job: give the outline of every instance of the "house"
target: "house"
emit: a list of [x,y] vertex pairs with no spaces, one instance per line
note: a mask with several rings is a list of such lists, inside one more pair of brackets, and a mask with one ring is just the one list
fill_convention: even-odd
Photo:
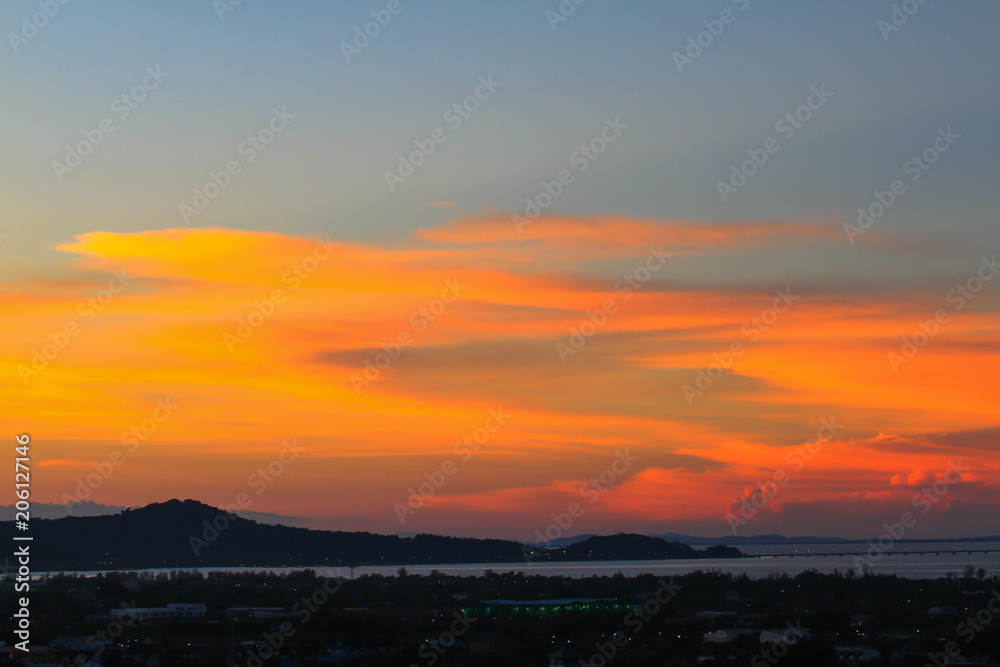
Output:
[[860,646],[836,646],[835,649],[838,659],[847,662],[866,662],[880,658],[880,651],[872,648]]
[[[95,652],[99,643],[88,637],[69,637],[63,636],[55,639],[49,642],[49,646],[55,649],[61,649],[79,652]],[[89,638],[94,645],[88,645]]]
[[728,643],[734,641],[739,637],[734,629],[720,629],[713,632],[703,634],[703,641],[707,643]]
[[351,658],[368,652],[368,651],[344,644],[331,644],[321,651],[313,658],[320,663],[328,663],[337,664],[342,660],[346,658]]
[[991,658],[990,654],[986,653],[973,655],[960,654],[951,658],[947,663],[948,667],[997,667],[999,663]]
[[241,618],[271,618],[292,615],[285,611],[283,607],[228,607],[226,613],[231,616]]
[[739,660],[745,657],[746,652],[734,647],[722,646],[708,646],[703,648],[696,658],[699,663],[713,661],[730,661]]
[[750,628],[732,628],[728,629],[720,629],[713,632],[703,634],[703,642],[708,643],[729,643],[734,641],[743,636],[745,636],[757,634],[757,630]]
[[180,614],[179,610],[167,607],[146,608],[131,607],[127,608],[112,609],[111,613],[119,618],[128,618],[132,620],[142,621],[157,620],[167,620],[177,618]]
[[[25,667],[59,667],[60,664],[58,654],[52,649],[45,646],[29,646],[29,650],[27,656],[23,658],[22,665]],[[23,652],[17,651],[17,656],[24,656]]]
[[705,619],[715,621],[720,621],[730,616],[737,616],[736,612],[725,612],[705,610],[694,613],[694,618]]
[[760,643],[775,643],[780,642],[789,645],[794,645],[801,641],[813,639],[816,637],[811,633],[799,631],[792,627],[788,627],[761,631],[760,636]]
[[946,616],[956,616],[960,614],[958,608],[952,605],[943,605],[941,606],[936,606],[932,607],[927,610],[927,616],[931,617]]

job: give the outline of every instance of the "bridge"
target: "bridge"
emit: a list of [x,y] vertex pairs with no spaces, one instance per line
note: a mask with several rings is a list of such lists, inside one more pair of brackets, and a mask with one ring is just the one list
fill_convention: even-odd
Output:
[[[906,556],[913,555],[917,556],[930,555],[964,555],[1000,553],[1000,548],[988,548],[986,549],[954,550],[931,550],[887,551],[877,551],[881,556]],[[817,553],[803,553],[757,554],[744,554],[750,558],[770,558],[793,557],[834,557],[857,556],[868,556],[870,550],[855,552]]]

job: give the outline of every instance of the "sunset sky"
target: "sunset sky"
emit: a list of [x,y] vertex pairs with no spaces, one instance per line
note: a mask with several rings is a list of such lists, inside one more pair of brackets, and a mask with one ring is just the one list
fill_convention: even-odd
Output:
[[[5,310],[0,332],[1,403],[8,436],[32,434],[33,500],[54,503],[77,497],[121,507],[187,497],[222,507],[248,491],[254,511],[281,514],[316,528],[532,539],[577,501],[585,510],[560,535],[601,532],[876,536],[908,510],[919,517],[907,538],[1000,535],[1000,171],[999,4],[928,2],[893,25],[893,3],[585,2],[563,18],[557,2],[263,2],[68,3],[35,29],[38,0],[3,3],[0,114],[0,285]],[[732,520],[757,487],[777,478],[777,493],[738,526]],[[264,485],[257,470],[281,471]]]

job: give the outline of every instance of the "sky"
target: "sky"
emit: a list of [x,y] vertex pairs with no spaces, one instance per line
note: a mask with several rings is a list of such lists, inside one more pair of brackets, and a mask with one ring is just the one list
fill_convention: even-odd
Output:
[[998,210],[1000,6],[990,2],[564,2],[447,3],[430,0],[277,3],[194,0],[155,4],[34,0],[1,5],[0,287],[5,315],[0,323],[0,402],[8,434],[31,433],[34,501],[137,506],[179,497],[291,518],[314,528],[532,539],[612,532],[876,537],[909,512],[907,538],[1000,535]]

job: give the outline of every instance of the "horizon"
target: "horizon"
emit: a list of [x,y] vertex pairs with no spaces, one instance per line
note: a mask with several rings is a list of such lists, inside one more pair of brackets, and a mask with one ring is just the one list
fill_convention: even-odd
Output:
[[872,539],[901,524],[907,540],[1000,536],[1000,246],[997,132],[1000,4],[924,4],[897,16],[892,1],[814,6],[734,0],[704,3],[507,2],[501,7],[398,0],[281,6],[192,0],[150,7],[112,0],[103,8],[63,2],[38,26],[39,0],[20,0],[0,6],[7,94],[0,102],[0,123],[8,140],[0,165],[5,217],[0,226],[0,284],[7,310],[0,338],[4,416],[16,434],[31,434],[32,502],[141,507],[162,498],[190,498],[320,529],[518,539],[618,532],[718,537],[772,534]]
[[[37,503],[32,503],[32,512],[35,518],[51,520],[72,517],[76,518],[110,516],[126,511],[140,510],[155,505],[193,502],[210,508],[228,512],[242,518],[264,525],[276,525],[309,530],[332,531],[340,529],[314,527],[301,517],[288,516],[219,507],[191,498],[172,498],[138,506],[120,506],[102,505],[87,501],[66,505],[42,503],[41,512]],[[779,538],[783,540],[803,539],[820,545],[822,540],[856,542],[877,540],[878,535],[859,538],[849,538],[833,535],[786,535],[774,533],[758,533],[742,535],[691,535],[665,530],[659,533],[648,533],[644,535],[664,539],[685,537],[700,540],[750,540],[764,538]],[[995,541],[1000,535],[981,534],[946,538],[897,538],[893,542],[902,543],[930,541],[936,542],[947,541],[964,542]],[[604,533],[584,533],[563,535],[548,542],[555,543],[571,542],[595,536],[626,535],[638,535],[643,534],[623,531]],[[384,534],[402,537],[411,537],[422,534],[450,537],[478,539],[483,538],[472,535],[442,532],[431,532],[398,531]],[[0,505],[0,512],[14,516],[15,505]],[[528,539],[514,541],[539,545],[543,541]],[[78,513],[77,505],[81,506],[84,513]]]

